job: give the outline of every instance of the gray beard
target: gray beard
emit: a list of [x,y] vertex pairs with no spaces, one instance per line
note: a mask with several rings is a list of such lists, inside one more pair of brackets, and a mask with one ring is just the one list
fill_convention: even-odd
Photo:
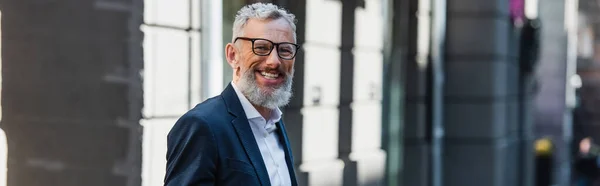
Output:
[[283,84],[278,87],[274,88],[269,87],[261,88],[257,85],[255,74],[253,69],[248,69],[240,78],[237,85],[241,91],[252,104],[270,109],[274,109],[288,105],[290,99],[292,95],[291,86],[292,88],[293,71],[288,75],[286,75]]

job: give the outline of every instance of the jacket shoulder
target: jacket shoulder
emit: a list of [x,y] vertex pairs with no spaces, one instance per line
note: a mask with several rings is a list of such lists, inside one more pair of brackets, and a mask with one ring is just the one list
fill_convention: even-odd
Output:
[[183,115],[192,115],[201,117],[205,117],[219,115],[227,114],[228,112],[224,101],[222,97],[222,96],[219,95],[208,99],[201,103],[196,105],[196,106]]
[[[220,95],[208,99],[201,103],[196,105],[195,107],[188,111],[179,118],[176,124],[185,123],[199,123],[203,125],[209,125],[217,123],[220,123],[221,119],[225,119],[228,115],[228,110],[221,96]],[[189,122],[183,122],[187,120]]]
[[216,96],[205,101],[197,105],[192,109],[188,111],[180,117],[177,120],[169,132],[168,136],[178,136],[183,134],[200,132],[199,131],[212,133],[220,128],[218,124],[225,120],[227,116],[228,112],[224,102],[221,96]]

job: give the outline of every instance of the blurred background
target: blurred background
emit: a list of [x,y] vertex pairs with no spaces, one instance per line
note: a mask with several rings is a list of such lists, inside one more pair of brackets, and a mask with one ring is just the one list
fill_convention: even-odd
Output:
[[[473,186],[592,185],[600,173],[597,153],[580,153],[579,144],[585,137],[600,144],[600,62],[600,0],[265,0],[282,6],[297,15],[298,42],[303,48],[296,58],[293,101],[282,110],[292,146],[300,185]],[[166,135],[179,116],[203,100],[219,94],[231,80],[232,70],[224,61],[224,45],[231,41],[231,29],[236,11],[253,0],[0,0],[1,26],[1,57],[0,186],[162,186],[165,171]]]

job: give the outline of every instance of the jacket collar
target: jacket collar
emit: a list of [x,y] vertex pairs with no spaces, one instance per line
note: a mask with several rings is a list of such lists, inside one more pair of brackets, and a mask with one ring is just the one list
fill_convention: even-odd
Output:
[[250,161],[253,166],[261,185],[270,186],[270,181],[269,176],[259,148],[256,142],[251,128],[246,115],[238,97],[236,93],[231,84],[229,84],[222,93],[221,95],[225,103],[229,113],[234,117],[231,122],[235,130]]
[[228,112],[235,117],[238,117],[247,118],[247,117],[242,106],[240,101],[234,89],[230,83],[224,90],[221,94],[223,98],[227,108]]
[[[239,138],[240,138],[245,151],[255,169],[262,186],[263,185],[268,186],[270,185],[270,181],[267,170],[258,146],[255,139],[247,117],[239,97],[236,92],[231,83],[230,83],[221,94],[221,95],[225,102],[228,111],[234,118],[231,122]],[[277,123],[278,132],[280,137],[280,142],[284,147],[286,157],[286,161],[293,186],[297,185],[292,154],[285,128],[282,120]]]

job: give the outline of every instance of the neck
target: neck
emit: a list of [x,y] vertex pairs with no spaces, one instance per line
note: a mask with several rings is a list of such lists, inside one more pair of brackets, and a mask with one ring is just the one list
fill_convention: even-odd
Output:
[[265,120],[269,120],[271,115],[272,109],[264,108],[266,107],[258,106],[253,104],[253,105],[256,109],[261,115]]

